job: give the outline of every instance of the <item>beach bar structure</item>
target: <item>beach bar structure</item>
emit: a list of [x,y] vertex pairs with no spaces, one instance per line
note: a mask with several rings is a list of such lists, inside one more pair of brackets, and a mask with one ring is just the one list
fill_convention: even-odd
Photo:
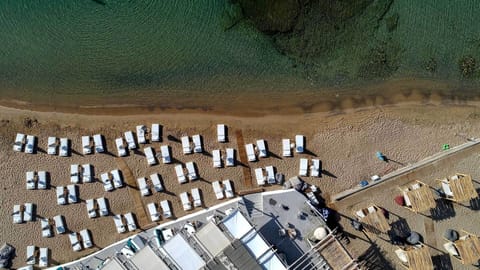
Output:
[[439,180],[441,187],[447,199],[456,202],[462,202],[477,198],[479,196],[473,184],[471,176],[465,174],[457,173],[450,177]]
[[478,263],[480,259],[480,240],[478,236],[467,232],[463,231],[464,235],[457,240],[453,242],[449,242],[444,245],[450,255],[453,255],[454,258],[458,259],[461,263],[465,265]]
[[391,228],[381,208],[375,205],[369,205],[371,206],[354,211],[354,214],[364,226],[368,230],[375,233],[379,231],[383,233],[388,232]]
[[405,268],[411,270],[433,270],[433,264],[431,256],[427,246],[420,244],[419,245],[410,247],[397,249],[395,252],[397,256],[400,260]]
[[398,187],[402,191],[404,200],[404,207],[416,213],[423,212],[436,207],[436,203],[432,191],[428,185],[418,180],[413,181],[403,186]]

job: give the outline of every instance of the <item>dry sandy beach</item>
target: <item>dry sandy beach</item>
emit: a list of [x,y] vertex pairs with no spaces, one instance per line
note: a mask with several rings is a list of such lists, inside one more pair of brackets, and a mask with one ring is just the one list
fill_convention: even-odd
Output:
[[[134,211],[131,194],[139,191],[124,187],[111,192],[104,192],[100,182],[79,184],[80,203],[62,206],[56,206],[55,190],[25,190],[25,171],[44,170],[50,172],[52,186],[69,184],[70,164],[93,164],[96,179],[101,173],[118,168],[115,157],[108,154],[78,155],[81,150],[81,136],[100,133],[105,136],[108,151],[116,155],[114,140],[128,130],[134,130],[136,125],[143,124],[149,126],[153,123],[160,123],[163,127],[163,142],[150,144],[158,152],[161,144],[171,145],[175,162],[195,161],[202,179],[181,185],[177,182],[173,164],[148,166],[145,157],[131,152],[129,156],[124,158],[135,178],[146,176],[156,172],[161,175],[167,191],[142,198],[144,205],[166,199],[171,202],[176,217],[191,213],[183,211],[178,194],[196,187],[201,189],[206,208],[218,202],[212,192],[211,181],[229,179],[234,180],[234,191],[249,189],[244,183],[243,167],[214,169],[209,154],[215,149],[238,148],[235,132],[240,129],[245,143],[252,143],[262,138],[267,141],[271,156],[258,162],[247,164],[252,175],[255,168],[273,165],[288,178],[298,174],[299,158],[317,156],[322,162],[323,173],[321,178],[304,177],[307,182],[319,186],[324,198],[354,186],[361,180],[376,174],[382,175],[406,164],[415,162],[441,150],[442,144],[458,145],[465,142],[467,137],[480,137],[480,110],[475,106],[428,103],[364,108],[336,113],[299,113],[292,115],[274,115],[258,117],[229,116],[203,113],[169,113],[123,116],[96,116],[67,113],[36,112],[0,107],[0,201],[1,242],[7,242],[15,246],[17,256],[12,267],[18,267],[25,264],[27,245],[51,248],[51,264],[63,263],[93,252],[127,236],[117,233],[111,217],[88,219],[84,200],[92,198],[107,197],[113,214],[121,214]],[[90,230],[95,247],[81,252],[72,251],[67,235],[56,235],[51,238],[41,238],[40,220],[19,224],[13,224],[11,215],[14,204],[22,204],[28,202],[35,203],[37,217],[52,217],[59,214],[64,215],[68,230],[77,232],[86,228]],[[12,145],[17,132],[34,135],[38,137],[38,148],[46,150],[48,136],[67,137],[72,140],[72,157],[49,156],[41,151],[34,155],[13,152]],[[281,138],[293,139],[296,134],[306,135],[306,148],[310,154],[295,155],[291,158],[281,158]],[[167,138],[201,134],[207,154],[183,155],[180,143]],[[223,144],[216,143],[216,127],[217,123],[225,123],[229,129],[229,143]],[[388,163],[381,162],[375,156],[375,151],[381,151],[392,161]],[[282,187],[272,186],[265,189],[277,189]],[[139,224],[146,227],[152,224]]]

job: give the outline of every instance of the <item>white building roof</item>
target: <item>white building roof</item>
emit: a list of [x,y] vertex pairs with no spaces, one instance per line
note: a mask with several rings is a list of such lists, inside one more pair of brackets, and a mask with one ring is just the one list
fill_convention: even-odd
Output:
[[202,259],[197,253],[181,235],[177,234],[168,241],[163,245],[163,249],[168,255],[181,269],[186,270],[195,270],[205,266],[205,262]]
[[210,222],[202,227],[195,235],[196,237],[209,252],[211,255],[216,256],[230,244],[230,241],[218,227],[214,223]]
[[147,245],[137,253],[130,259],[133,263],[138,269],[147,270],[167,270],[169,269],[167,265],[159,258],[151,248],[151,247]]

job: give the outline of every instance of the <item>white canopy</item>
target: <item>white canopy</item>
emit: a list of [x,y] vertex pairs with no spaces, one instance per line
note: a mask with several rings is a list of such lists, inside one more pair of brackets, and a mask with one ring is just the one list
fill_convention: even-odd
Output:
[[182,234],[177,234],[173,237],[163,245],[163,248],[172,260],[182,269],[199,269],[205,266],[205,262],[202,259],[181,235]]

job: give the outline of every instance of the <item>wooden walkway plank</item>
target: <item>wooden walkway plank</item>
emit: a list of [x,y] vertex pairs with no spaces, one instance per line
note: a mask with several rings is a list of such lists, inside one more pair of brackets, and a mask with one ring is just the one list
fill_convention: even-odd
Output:
[[249,189],[253,187],[252,180],[251,171],[250,173],[250,168],[248,165],[248,159],[246,153],[245,145],[242,130],[238,128],[235,132],[237,144],[238,154],[241,163],[243,175],[244,177],[244,184],[246,189]]

